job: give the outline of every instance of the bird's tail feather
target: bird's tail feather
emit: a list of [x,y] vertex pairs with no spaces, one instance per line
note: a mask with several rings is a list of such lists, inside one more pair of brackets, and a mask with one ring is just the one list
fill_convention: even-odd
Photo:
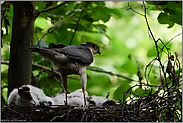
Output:
[[45,58],[51,61],[52,62],[56,63],[59,62],[64,62],[66,60],[66,56],[58,52],[51,49],[48,49],[44,48],[46,49],[34,48],[29,48],[31,52],[36,52]]

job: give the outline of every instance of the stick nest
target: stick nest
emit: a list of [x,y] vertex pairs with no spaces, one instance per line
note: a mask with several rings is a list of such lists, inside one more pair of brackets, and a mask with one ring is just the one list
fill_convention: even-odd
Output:
[[[182,92],[178,91],[182,88],[169,88],[165,91],[161,86],[153,95],[152,93],[152,89],[143,91],[145,93],[134,94],[127,100],[125,95],[132,94],[131,90],[132,88],[128,89],[124,95],[124,99],[119,101],[119,103],[115,103],[112,101],[108,101],[104,103],[102,108],[94,106],[90,106],[86,108],[81,107],[65,106],[60,106],[56,108],[51,107],[47,106],[24,106],[6,105],[2,105],[1,116],[1,121],[30,121],[34,122],[43,121],[41,122],[48,121],[73,121],[78,122],[82,121],[93,122],[110,121],[133,122],[157,122],[155,121],[162,122],[164,121],[169,122],[181,122],[182,120],[181,113],[182,115]],[[164,93],[160,94],[160,90],[164,90]]]

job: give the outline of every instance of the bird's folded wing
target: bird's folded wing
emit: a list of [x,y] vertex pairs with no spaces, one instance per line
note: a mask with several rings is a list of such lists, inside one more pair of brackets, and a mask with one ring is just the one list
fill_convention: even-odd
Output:
[[87,64],[91,64],[93,61],[93,57],[91,51],[90,52],[89,48],[79,45],[70,45],[72,46],[68,46],[61,48],[54,48],[56,47],[50,48],[45,48],[41,49],[37,48],[29,48],[32,52],[36,52],[40,54],[42,56],[51,61],[55,63],[57,62],[66,61],[65,59],[65,55],[66,53],[67,57],[78,60],[82,62]]
[[61,48],[59,49],[66,54],[67,54],[68,57],[71,58],[78,60],[85,63],[90,64],[93,62],[93,57],[91,51],[90,52],[89,48],[79,45],[74,45],[70,46]]

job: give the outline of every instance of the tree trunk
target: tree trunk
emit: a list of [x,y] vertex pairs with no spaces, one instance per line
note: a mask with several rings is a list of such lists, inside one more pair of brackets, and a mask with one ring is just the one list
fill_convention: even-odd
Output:
[[34,15],[35,9],[35,2],[13,2],[13,17],[12,32],[12,36],[10,46],[10,57],[8,75],[8,82],[9,80],[8,87],[8,94],[16,87],[18,87],[24,84],[31,84],[31,80],[32,62],[32,53],[28,50],[30,49],[27,48],[32,47],[33,42],[34,24],[35,19]]

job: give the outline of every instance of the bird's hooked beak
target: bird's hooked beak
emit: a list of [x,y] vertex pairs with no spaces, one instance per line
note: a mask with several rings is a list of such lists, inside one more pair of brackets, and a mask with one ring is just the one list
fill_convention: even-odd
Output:
[[101,55],[101,51],[99,50],[96,52]]
[[95,51],[93,52],[95,56],[95,54],[100,54],[101,56],[101,52],[99,48],[97,50],[93,49]]

